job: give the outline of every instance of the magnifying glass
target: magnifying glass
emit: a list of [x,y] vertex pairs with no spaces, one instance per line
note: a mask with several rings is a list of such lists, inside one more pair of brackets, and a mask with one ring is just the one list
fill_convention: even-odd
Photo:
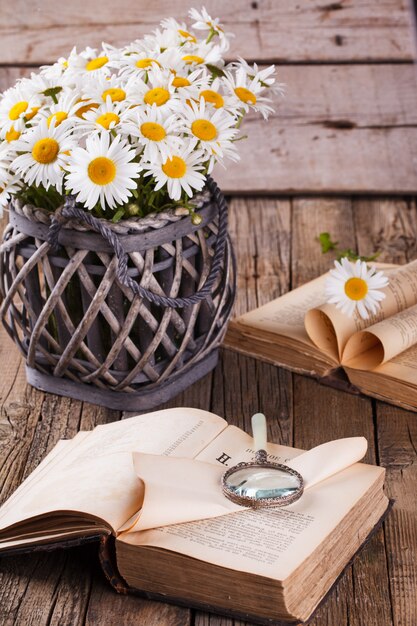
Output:
[[228,469],[222,476],[222,487],[224,495],[235,503],[248,507],[257,508],[286,506],[295,502],[302,496],[304,488],[304,481],[302,476],[295,470],[285,465],[268,461],[268,456],[266,451],[267,439],[266,420],[265,415],[258,413],[252,416],[252,428],[255,452],[255,461],[240,463]]

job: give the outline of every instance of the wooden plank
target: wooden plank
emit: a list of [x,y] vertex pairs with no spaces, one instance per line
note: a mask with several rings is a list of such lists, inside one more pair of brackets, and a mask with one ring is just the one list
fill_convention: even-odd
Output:
[[253,198],[234,198],[230,205],[229,230],[233,241],[238,263],[237,286],[237,296],[233,315],[240,315],[267,302],[273,297],[277,297],[288,290],[289,282],[290,234],[291,213],[290,202],[286,200],[258,199]]
[[[388,497],[393,498],[395,502],[393,510],[385,523],[385,536],[391,600],[393,609],[393,623],[398,626],[417,623],[417,606],[415,600],[417,596],[417,494],[416,490],[417,478],[417,427],[415,414],[389,406],[381,402],[376,402],[376,418],[379,461],[387,469],[386,482],[386,490]],[[370,247],[381,251],[380,259],[387,262],[407,263],[417,257],[417,209],[415,201],[399,201],[380,200],[367,203],[360,201],[354,202],[355,220],[358,236],[358,246],[361,253],[366,254],[365,250]]]
[[[366,436],[369,446],[366,461],[376,463],[376,457],[372,405],[371,401],[319,385],[316,381],[300,376],[294,376],[294,446],[308,448],[328,440],[350,436]],[[383,531],[379,531],[343,576],[320,609],[311,626],[320,626],[324,624],[384,626],[391,624],[391,611]],[[332,254],[323,255],[315,238],[319,232],[329,231],[342,247],[355,247],[355,233],[351,201],[347,199],[301,199],[293,200],[292,239],[292,286],[296,287],[326,271],[332,264]]]
[[[407,0],[389,0],[367,3],[362,0],[340,0],[336,2],[321,0],[300,0],[296,3],[283,0],[230,1],[212,0],[208,7],[213,17],[220,16],[227,30],[236,33],[230,52],[231,57],[238,55],[261,61],[277,60],[285,62],[324,61],[366,61],[409,60],[413,57],[410,10]],[[120,0],[116,7],[110,2],[101,2],[99,10],[89,2],[75,0],[59,7],[51,0],[45,0],[33,11],[28,11],[25,0],[19,0],[13,4],[3,3],[1,8],[0,33],[1,40],[0,63],[36,63],[50,62],[68,53],[72,47],[99,46],[103,40],[116,45],[123,45],[152,31],[162,18],[173,16],[180,20],[186,19],[190,4],[188,0],[179,0],[174,4],[166,0],[149,3],[132,3],[127,0]]]
[[356,228],[358,248],[361,254],[368,255],[376,251],[380,252],[379,261],[403,264],[417,257],[417,217],[416,204],[414,200],[390,200],[386,199],[364,200],[353,200],[354,220]]
[[387,468],[386,485],[387,495],[395,500],[394,507],[385,524],[388,565],[393,613],[395,626],[417,623],[417,541],[417,493],[416,489],[417,479],[417,428],[416,415],[381,403],[377,405],[378,445],[381,464]]
[[[347,193],[394,194],[417,193],[417,179],[415,175],[414,156],[417,152],[417,112],[414,104],[417,93],[417,78],[412,65],[387,65],[327,66],[295,66],[282,68],[281,77],[288,85],[286,98],[278,103],[277,111],[268,122],[251,116],[244,122],[243,129],[249,138],[238,143],[242,161],[229,164],[226,170],[219,167],[214,175],[226,193],[288,194],[301,193],[325,194],[330,193]],[[11,85],[23,70],[3,67],[0,71],[0,90]]]

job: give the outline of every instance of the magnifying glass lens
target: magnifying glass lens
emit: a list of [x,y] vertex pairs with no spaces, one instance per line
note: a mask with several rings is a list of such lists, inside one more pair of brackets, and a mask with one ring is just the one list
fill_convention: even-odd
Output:
[[297,477],[285,471],[276,468],[250,467],[246,468],[238,469],[229,475],[227,479],[227,487],[238,496],[251,498],[258,500],[273,498],[285,498],[293,495],[299,491],[300,487],[300,482]]

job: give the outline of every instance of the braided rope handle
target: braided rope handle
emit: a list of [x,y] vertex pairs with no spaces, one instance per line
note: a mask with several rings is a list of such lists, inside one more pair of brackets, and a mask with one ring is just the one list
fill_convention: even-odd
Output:
[[118,236],[105,222],[101,221],[83,209],[77,208],[75,197],[71,195],[67,196],[62,209],[52,219],[48,235],[48,241],[52,248],[56,248],[58,244],[58,238],[63,222],[74,218],[89,225],[91,229],[97,232],[111,245],[118,260],[117,277],[122,284],[131,289],[133,293],[159,306],[173,308],[183,308],[197,303],[205,299],[210,293],[219,273],[223,262],[227,237],[228,215],[227,204],[223,194],[214,181],[208,176],[207,185],[218,208],[219,218],[218,233],[213,257],[210,270],[204,284],[200,289],[190,296],[173,298],[168,296],[161,296],[143,287],[128,275],[128,266],[129,256],[124,250]]

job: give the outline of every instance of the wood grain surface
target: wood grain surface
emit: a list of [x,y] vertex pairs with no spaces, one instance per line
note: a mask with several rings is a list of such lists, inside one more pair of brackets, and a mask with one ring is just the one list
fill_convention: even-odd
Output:
[[[280,70],[280,79],[287,84],[287,95],[276,104],[276,111],[267,122],[258,116],[248,116],[243,125],[243,132],[249,137],[239,143],[240,162],[229,164],[227,170],[219,167],[215,173],[215,178],[226,193],[291,194],[310,193],[314,194],[343,193],[373,194],[378,193],[396,194],[417,193],[416,159],[417,149],[417,74],[412,64],[333,65],[284,66]],[[12,85],[18,76],[30,74],[30,68],[0,68],[0,91]]]
[[[316,382],[223,349],[221,361],[214,372],[172,401],[169,406],[180,405],[201,407],[225,416],[230,422],[249,430],[249,416],[259,409],[269,416],[269,437],[276,442],[308,448],[324,441],[343,436],[365,435],[369,441],[368,462],[380,463],[387,468],[386,494],[396,499],[396,504],[384,527],[372,540],[342,578],[312,622],[313,626],[403,626],[417,623],[417,610],[414,601],[417,590],[416,460],[417,436],[416,416],[400,409],[321,386]],[[239,294],[235,311],[241,312],[260,304],[317,275],[329,266],[332,258],[321,254],[315,235],[326,229],[345,246],[358,247],[363,254],[382,247],[383,260],[403,261],[416,257],[417,222],[413,201],[347,198],[301,198],[295,199],[234,198],[231,204],[231,229],[239,259]],[[99,570],[94,546],[43,555],[30,555],[0,560],[0,624],[72,625],[148,624],[162,626],[241,626],[241,622],[133,598],[118,597],[110,588]],[[26,386],[20,357],[1,329],[0,334],[0,363],[7,363],[0,378],[0,453],[1,499],[5,499],[61,437],[72,437],[79,428],[88,428],[120,418],[120,414],[76,401],[41,393]]]
[[[295,2],[283,0],[209,0],[205,4],[212,16],[220,16],[227,30],[236,34],[230,52],[231,57],[239,54],[250,59],[262,61],[277,60],[281,62],[324,61],[358,62],[369,61],[403,61],[412,59],[411,23],[408,0],[387,0],[369,3],[362,0],[299,0]],[[174,15],[179,21],[186,19],[191,2],[187,0],[178,0],[174,3],[164,0],[132,3],[128,0],[121,0],[117,3],[106,1],[96,4],[88,1],[74,0],[58,5],[52,0],[44,0],[29,9],[26,0],[18,0],[12,3],[2,2],[0,10],[0,36],[2,43],[0,50],[0,63],[13,64],[36,64],[50,62],[68,53],[72,47],[99,46],[103,40],[116,45],[123,45],[146,34],[159,25],[161,19]]]

